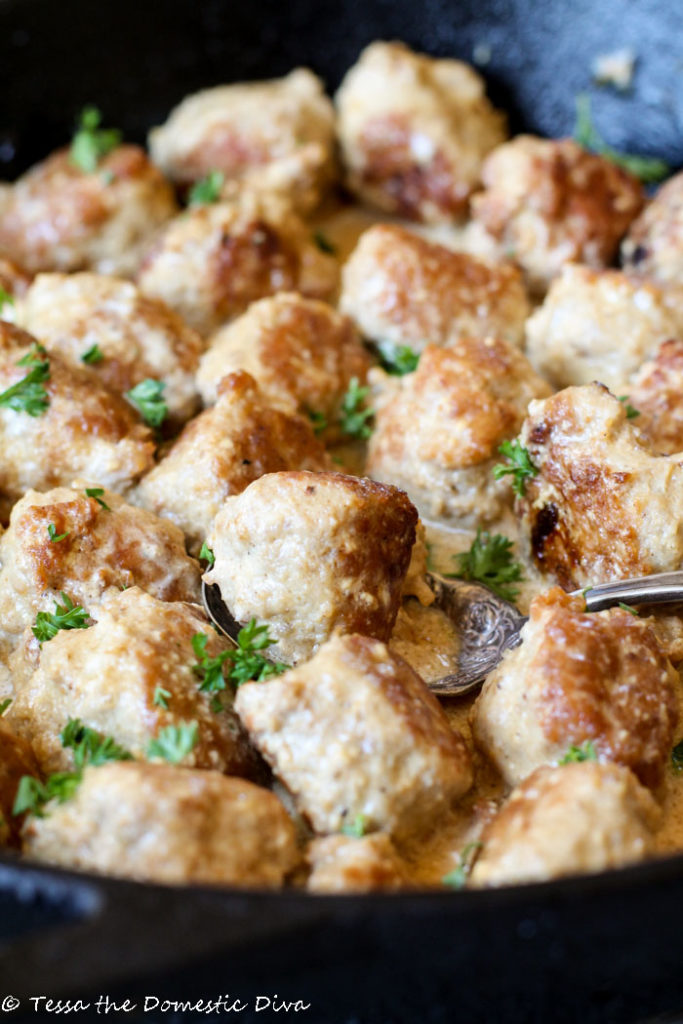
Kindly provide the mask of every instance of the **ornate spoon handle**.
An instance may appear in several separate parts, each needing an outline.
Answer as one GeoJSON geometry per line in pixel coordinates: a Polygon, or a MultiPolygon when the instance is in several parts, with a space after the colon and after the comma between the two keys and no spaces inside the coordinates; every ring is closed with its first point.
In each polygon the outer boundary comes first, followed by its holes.
{"type": "Polygon", "coordinates": [[[595,586],[577,594],[584,593],[587,611],[598,611],[612,606],[620,602],[638,604],[683,603],[683,572],[675,571],[610,583],[595,586]]]}

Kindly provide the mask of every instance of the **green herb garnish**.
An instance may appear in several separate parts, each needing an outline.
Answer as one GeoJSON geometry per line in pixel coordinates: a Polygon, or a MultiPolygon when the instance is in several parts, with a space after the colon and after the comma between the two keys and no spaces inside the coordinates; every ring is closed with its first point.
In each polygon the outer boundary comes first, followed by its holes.
{"type": "Polygon", "coordinates": [[[496,464],[493,469],[494,478],[497,480],[507,475],[513,476],[512,484],[513,492],[519,496],[525,496],[526,480],[537,476],[539,471],[532,462],[528,450],[522,446],[518,440],[511,441],[505,441],[498,447],[498,452],[509,460],[509,464],[496,464]]]}
{"type": "Polygon", "coordinates": [[[388,373],[393,375],[402,376],[415,371],[418,366],[420,355],[407,345],[395,345],[391,342],[382,341],[377,344],[382,368],[388,373]]]}
{"type": "Polygon", "coordinates": [[[165,388],[165,383],[149,378],[142,381],[129,391],[125,393],[125,397],[133,404],[149,427],[160,428],[168,413],[168,408],[161,396],[165,388]]]}
{"type": "Polygon", "coordinates": [[[672,749],[671,756],[672,766],[677,773],[683,771],[683,739],[672,749]]]}
{"type": "Polygon", "coordinates": [[[459,863],[456,868],[442,877],[442,884],[454,889],[461,889],[465,887],[468,878],[473,866],[475,858],[475,851],[479,850],[483,845],[480,841],[473,841],[465,846],[458,856],[459,863]]]}
{"type": "Polygon", "coordinates": [[[207,205],[216,203],[219,199],[225,179],[224,175],[221,171],[213,170],[193,185],[188,196],[189,205],[207,205]]]}
{"type": "Polygon", "coordinates": [[[215,563],[215,556],[213,552],[209,547],[205,539],[202,545],[199,555],[200,560],[203,560],[207,562],[211,569],[215,563]]]}
{"type": "Polygon", "coordinates": [[[49,523],[47,527],[47,531],[49,536],[50,541],[54,543],[58,542],[64,539],[72,532],[68,530],[61,534],[57,535],[56,530],[54,523],[49,523]]]}
{"type": "Polygon", "coordinates": [[[168,701],[171,696],[171,692],[158,685],[155,688],[153,698],[153,704],[162,708],[163,709],[168,710],[168,701]]]}
{"type": "Polygon", "coordinates": [[[86,351],[81,356],[81,362],[91,365],[101,362],[104,357],[98,345],[94,344],[86,351]]]}
{"type": "Polygon", "coordinates": [[[72,749],[76,767],[81,769],[88,765],[98,766],[113,761],[133,760],[131,753],[116,742],[111,736],[107,736],[83,724],[80,719],[69,719],[67,725],[60,735],[63,747],[72,749]]]}
{"type": "Polygon", "coordinates": [[[450,578],[457,578],[480,581],[504,600],[513,601],[520,589],[510,584],[524,580],[521,565],[513,559],[513,542],[501,534],[492,535],[479,529],[476,537],[468,551],[459,553],[453,556],[459,565],[458,572],[443,574],[450,578]]]}
{"type": "Polygon", "coordinates": [[[625,611],[634,616],[638,617],[639,613],[637,609],[632,606],[627,604],[623,602],[619,602],[618,606],[621,610],[625,611]]]}
{"type": "Polygon", "coordinates": [[[86,488],[85,491],[86,496],[94,499],[105,511],[111,511],[111,509],[101,497],[104,493],[104,488],[86,488]]]}
{"type": "Polygon", "coordinates": [[[192,647],[197,661],[192,667],[193,672],[201,679],[199,691],[214,693],[225,689],[226,683],[223,673],[223,665],[232,652],[228,650],[224,650],[214,657],[210,657],[205,649],[209,638],[203,633],[195,633],[192,638],[192,647]]]}
{"type": "Polygon", "coordinates": [[[365,407],[364,403],[370,391],[368,386],[360,387],[358,377],[352,377],[348,389],[342,401],[340,423],[342,431],[348,436],[359,439],[367,439],[371,436],[372,430],[368,422],[374,415],[374,409],[365,407]]]}
{"type": "Polygon", "coordinates": [[[324,253],[332,255],[336,255],[337,251],[337,246],[331,242],[321,230],[316,230],[313,234],[313,239],[318,249],[324,253]]]}
{"type": "Polygon", "coordinates": [[[324,432],[328,425],[327,419],[324,413],[307,408],[306,412],[312,424],[314,433],[317,436],[324,432]]]}
{"type": "Polygon", "coordinates": [[[51,774],[44,783],[32,776],[25,775],[20,780],[15,799],[12,812],[14,816],[27,812],[41,818],[44,806],[54,798],[60,803],[64,803],[73,796],[81,781],[82,774],[79,770],[72,772],[59,772],[51,774]]]}
{"type": "Polygon", "coordinates": [[[608,145],[603,139],[595,127],[592,119],[590,97],[585,93],[580,93],[576,100],[576,123],[574,131],[574,139],[583,147],[604,157],[641,180],[644,183],[655,183],[670,175],[670,166],[660,159],[621,153],[608,145]]]}
{"type": "Polygon", "coordinates": [[[74,605],[70,598],[64,593],[60,593],[65,604],[61,605],[56,601],[54,614],[43,612],[38,613],[32,631],[41,644],[51,639],[61,630],[88,628],[88,613],[79,605],[74,605]]]}
{"type": "Polygon", "coordinates": [[[91,173],[95,171],[100,160],[120,144],[122,136],[121,132],[115,129],[103,129],[99,127],[101,120],[101,114],[98,108],[92,105],[84,107],[79,116],[78,127],[71,144],[69,155],[71,163],[86,173],[91,173]]]}
{"type": "Polygon", "coordinates": [[[6,407],[18,412],[24,412],[33,417],[37,417],[45,413],[49,405],[49,396],[43,384],[50,379],[50,369],[48,360],[39,360],[38,354],[43,347],[37,345],[32,347],[31,351],[16,364],[25,366],[32,365],[29,373],[23,378],[0,394],[0,406],[6,407]]]}
{"type": "Polygon", "coordinates": [[[198,738],[198,725],[196,721],[182,722],[178,726],[170,725],[161,730],[155,739],[151,740],[147,748],[147,757],[161,759],[173,764],[177,764],[190,754],[196,745],[198,738]]]}
{"type": "Polygon", "coordinates": [[[15,303],[14,297],[8,292],[4,288],[0,287],[0,318],[2,318],[2,315],[5,305],[9,306],[14,307],[15,303]]]}
{"type": "Polygon", "coordinates": [[[238,649],[229,651],[228,655],[233,664],[228,673],[228,677],[237,687],[248,681],[262,681],[275,675],[280,675],[290,667],[282,663],[270,661],[258,652],[274,643],[269,636],[269,627],[265,625],[257,625],[256,619],[252,619],[248,624],[239,631],[237,638],[238,649]]]}
{"type": "Polygon", "coordinates": [[[641,415],[640,411],[631,406],[629,402],[629,395],[619,396],[618,401],[625,405],[625,410],[627,419],[632,419],[636,418],[641,415]]]}
{"type": "Polygon", "coordinates": [[[344,823],[341,829],[341,834],[348,837],[356,838],[360,838],[364,836],[367,826],[367,820],[365,815],[360,813],[355,816],[353,820],[344,823]]]}
{"type": "Polygon", "coordinates": [[[12,703],[12,698],[6,698],[0,702],[0,717],[2,717],[5,713],[12,703]]]}
{"type": "Polygon", "coordinates": [[[558,764],[563,765],[588,761],[597,761],[597,753],[593,742],[589,740],[580,745],[571,745],[558,764]]]}

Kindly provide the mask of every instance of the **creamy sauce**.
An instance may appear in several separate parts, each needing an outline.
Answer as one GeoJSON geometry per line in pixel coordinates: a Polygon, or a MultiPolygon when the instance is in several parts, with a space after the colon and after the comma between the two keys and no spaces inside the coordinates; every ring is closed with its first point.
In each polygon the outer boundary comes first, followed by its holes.
{"type": "Polygon", "coordinates": [[[425,681],[435,680],[456,671],[460,644],[457,629],[449,617],[441,610],[432,606],[426,608],[415,598],[408,598],[404,602],[398,616],[390,642],[391,649],[407,661],[425,681]]]}

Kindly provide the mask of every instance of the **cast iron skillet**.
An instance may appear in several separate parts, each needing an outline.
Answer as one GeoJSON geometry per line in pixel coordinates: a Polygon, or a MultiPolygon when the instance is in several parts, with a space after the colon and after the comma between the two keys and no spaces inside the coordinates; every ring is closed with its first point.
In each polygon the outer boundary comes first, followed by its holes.
{"type": "MultiPolygon", "coordinates": [[[[309,1024],[438,1024],[449,1022],[642,1021],[683,1009],[679,909],[683,904],[683,856],[605,875],[499,891],[336,898],[154,887],[23,866],[7,856],[0,859],[0,1000],[9,993],[22,1001],[9,1019],[52,1019],[30,996],[130,999],[138,1009],[108,1019],[169,1021],[212,1019],[195,1013],[163,1011],[153,998],[194,1001],[228,993],[248,1006],[233,1018],[246,1021],[301,1019],[309,1024]],[[272,1012],[286,999],[312,1005],[299,1013],[272,1012]]],[[[475,47],[491,48],[485,71],[493,99],[511,114],[512,127],[556,136],[572,131],[575,94],[589,87],[597,124],[612,146],[683,162],[683,54],[677,46],[682,21],[677,0],[516,0],[232,0],[94,3],[90,0],[0,0],[0,177],[11,178],[69,136],[76,112],[88,101],[102,107],[107,121],[138,141],[183,95],[207,84],[282,74],[301,62],[312,66],[334,88],[363,45],[376,38],[398,38],[434,54],[471,58],[475,47]],[[590,58],[622,46],[631,46],[639,57],[633,91],[626,96],[590,87],[590,58]]],[[[69,1020],[99,1020],[94,1005],[69,1020]]]]}

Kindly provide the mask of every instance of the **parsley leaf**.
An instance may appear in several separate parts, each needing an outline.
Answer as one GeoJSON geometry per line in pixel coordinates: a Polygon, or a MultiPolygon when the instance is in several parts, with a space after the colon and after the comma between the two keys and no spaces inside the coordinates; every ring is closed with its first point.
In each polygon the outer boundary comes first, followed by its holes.
{"type": "Polygon", "coordinates": [[[205,692],[215,693],[226,688],[226,684],[222,669],[223,665],[232,652],[228,650],[221,651],[216,657],[210,657],[206,651],[208,639],[207,635],[203,633],[195,633],[192,638],[192,647],[197,661],[192,667],[193,672],[201,679],[199,690],[205,692]]]}
{"type": "Polygon", "coordinates": [[[158,685],[157,685],[154,691],[153,700],[153,704],[167,710],[168,708],[168,701],[171,696],[171,692],[158,685]]]}
{"type": "Polygon", "coordinates": [[[154,428],[160,428],[168,413],[168,408],[161,396],[165,388],[165,384],[152,378],[147,378],[125,393],[125,397],[132,403],[147,424],[154,428]]]}
{"type": "Polygon", "coordinates": [[[639,617],[639,611],[634,607],[623,602],[619,602],[618,607],[622,610],[627,612],[634,616],[639,617]]]}
{"type": "Polygon", "coordinates": [[[57,535],[55,526],[52,522],[48,524],[47,529],[50,541],[54,543],[60,541],[64,539],[72,532],[68,530],[61,534],[57,535]]]}
{"type": "Polygon", "coordinates": [[[132,755],[123,747],[116,742],[111,736],[107,736],[83,724],[80,719],[70,719],[60,735],[62,746],[73,750],[74,761],[77,768],[81,769],[88,765],[98,766],[113,761],[133,760],[132,755]]]}
{"type": "Polygon", "coordinates": [[[101,362],[104,357],[98,345],[94,344],[79,357],[83,363],[92,365],[101,362]]]}
{"type": "Polygon", "coordinates": [[[50,369],[48,360],[38,360],[39,346],[34,346],[31,351],[16,364],[26,366],[31,365],[31,369],[27,375],[15,384],[0,393],[0,406],[6,407],[19,412],[24,412],[33,417],[37,417],[45,413],[49,404],[49,396],[42,383],[50,379],[50,369]]]}
{"type": "Polygon", "coordinates": [[[12,698],[7,697],[0,702],[0,717],[2,717],[12,703],[12,698]]]}
{"type": "Polygon", "coordinates": [[[3,318],[4,307],[6,306],[14,307],[15,303],[14,297],[8,292],[4,288],[0,287],[0,318],[3,318]]]}
{"type": "Polygon", "coordinates": [[[593,742],[589,740],[580,745],[571,745],[563,757],[558,763],[560,765],[589,761],[597,761],[597,753],[593,742]]]}
{"type": "Polygon", "coordinates": [[[147,748],[147,757],[161,759],[173,764],[177,764],[190,754],[196,745],[198,738],[198,724],[195,720],[190,722],[182,722],[178,726],[170,725],[161,730],[155,739],[151,740],[147,748]]]}
{"type": "Polygon", "coordinates": [[[513,475],[512,486],[514,493],[524,497],[526,480],[537,476],[539,471],[532,462],[528,450],[522,446],[518,440],[513,441],[504,441],[498,448],[499,453],[508,459],[510,464],[497,464],[493,469],[494,478],[497,480],[507,475],[513,475]]]}
{"type": "Polygon", "coordinates": [[[43,345],[37,342],[33,342],[27,354],[17,361],[16,365],[21,366],[27,366],[32,367],[36,364],[41,362],[43,357],[47,356],[47,352],[43,345]]]}
{"type": "Polygon", "coordinates": [[[99,505],[106,511],[111,511],[111,509],[100,496],[104,494],[104,488],[86,488],[85,491],[87,497],[94,498],[99,505]]]}
{"type": "Polygon", "coordinates": [[[188,200],[190,205],[203,205],[216,203],[220,197],[221,190],[225,180],[224,174],[221,171],[213,170],[194,184],[189,193],[188,200]]]}
{"type": "Polygon", "coordinates": [[[490,534],[479,529],[469,551],[459,553],[453,556],[458,563],[458,571],[445,574],[447,578],[457,578],[480,581],[505,600],[513,601],[520,589],[510,584],[523,580],[522,566],[514,560],[512,552],[513,542],[501,534],[490,534]]]}
{"type": "Polygon", "coordinates": [[[78,127],[71,144],[69,155],[71,164],[76,166],[86,173],[91,173],[95,171],[100,160],[121,143],[122,133],[115,129],[100,129],[101,113],[95,106],[90,105],[83,108],[78,118],[78,127]]]}
{"type": "Polygon", "coordinates": [[[367,826],[367,820],[365,815],[360,813],[355,816],[353,820],[345,822],[341,829],[341,834],[348,837],[356,838],[360,838],[364,836],[367,826]]]}
{"type": "Polygon", "coordinates": [[[64,602],[62,606],[56,600],[54,614],[43,612],[38,613],[32,631],[41,644],[51,639],[61,630],[88,628],[88,615],[80,605],[74,605],[70,598],[62,591],[61,596],[64,602]]]}
{"type": "Polygon", "coordinates": [[[640,411],[631,406],[629,402],[629,395],[623,395],[618,398],[618,401],[625,405],[626,415],[627,419],[631,419],[636,418],[641,415],[640,411]]]}
{"type": "Polygon", "coordinates": [[[342,401],[340,423],[342,431],[349,436],[359,439],[368,439],[373,431],[367,421],[374,416],[374,409],[365,407],[364,403],[370,391],[368,386],[360,387],[358,378],[354,376],[351,380],[347,391],[342,401]]]}
{"type": "Polygon", "coordinates": [[[199,555],[200,560],[203,560],[207,562],[211,569],[215,563],[215,557],[213,551],[209,547],[205,539],[202,545],[199,555]]]}
{"type": "Polygon", "coordinates": [[[671,758],[673,768],[677,772],[683,771],[683,739],[672,749],[671,758]]]}
{"type": "Polygon", "coordinates": [[[327,419],[324,413],[310,409],[307,409],[307,414],[313,426],[314,434],[317,436],[324,432],[328,425],[327,419]]]}
{"type": "Polygon", "coordinates": [[[474,863],[475,857],[475,851],[479,850],[484,845],[479,841],[473,841],[465,846],[458,856],[458,866],[453,870],[442,877],[442,884],[457,890],[463,889],[466,884],[474,863]]]}
{"type": "Polygon", "coordinates": [[[12,812],[14,816],[27,812],[39,817],[43,816],[42,810],[45,804],[56,798],[59,803],[64,803],[73,796],[81,781],[82,775],[81,770],[72,772],[59,772],[51,774],[44,783],[32,776],[26,775],[21,778],[17,790],[12,812]]]}
{"type": "Polygon", "coordinates": [[[585,92],[576,97],[576,123],[574,131],[574,139],[583,147],[604,157],[641,180],[644,183],[655,183],[670,175],[670,168],[665,162],[659,159],[630,154],[623,154],[609,146],[603,139],[593,124],[591,111],[590,98],[585,92]]]}
{"type": "Polygon", "coordinates": [[[324,233],[320,229],[313,232],[313,240],[318,249],[324,253],[332,255],[336,255],[338,250],[336,245],[330,241],[324,233]]]}
{"type": "Polygon", "coordinates": [[[247,625],[240,630],[237,637],[238,649],[229,651],[228,655],[233,664],[228,674],[228,678],[238,687],[243,683],[249,681],[262,681],[275,675],[283,674],[290,667],[282,663],[273,663],[258,652],[270,646],[273,642],[269,636],[269,627],[265,625],[257,625],[256,619],[252,619],[247,625]]]}
{"type": "Polygon", "coordinates": [[[393,375],[402,376],[415,371],[418,366],[420,355],[408,346],[404,345],[395,345],[391,342],[382,341],[377,344],[382,368],[388,373],[393,375]]]}

